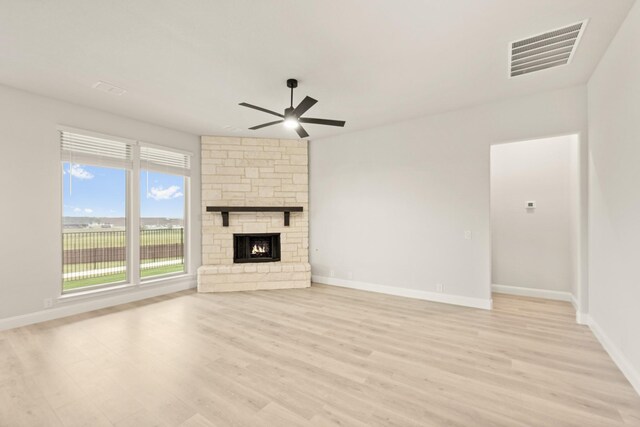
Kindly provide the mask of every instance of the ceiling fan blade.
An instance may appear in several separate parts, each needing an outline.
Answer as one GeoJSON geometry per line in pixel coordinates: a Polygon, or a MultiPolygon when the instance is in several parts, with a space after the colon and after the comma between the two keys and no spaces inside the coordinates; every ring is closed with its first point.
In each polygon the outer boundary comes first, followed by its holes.
{"type": "Polygon", "coordinates": [[[260,107],[256,106],[243,102],[238,105],[242,106],[271,114],[280,117],[284,118],[284,115],[267,109],[260,107]]]}
{"type": "Polygon", "coordinates": [[[318,101],[308,96],[306,96],[294,110],[292,113],[293,114],[298,117],[299,117],[303,114],[314,105],[318,102],[318,101]]]}
{"type": "Polygon", "coordinates": [[[344,127],[344,126],[346,122],[345,121],[335,120],[324,119],[312,118],[301,118],[300,117],[299,122],[304,123],[316,124],[333,126],[344,127]]]}
{"type": "Polygon", "coordinates": [[[302,126],[299,126],[295,129],[298,134],[300,138],[305,138],[309,136],[309,135],[306,131],[302,126]]]}
{"type": "Polygon", "coordinates": [[[274,121],[251,127],[248,129],[252,130],[256,130],[259,129],[276,124],[281,123],[285,120],[276,120],[278,121],[274,121]]]}

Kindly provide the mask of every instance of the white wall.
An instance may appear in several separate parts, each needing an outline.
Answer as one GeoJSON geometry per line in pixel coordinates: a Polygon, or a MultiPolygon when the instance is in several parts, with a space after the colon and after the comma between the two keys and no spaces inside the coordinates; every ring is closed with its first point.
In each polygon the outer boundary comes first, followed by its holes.
{"type": "MultiPolygon", "coordinates": [[[[0,86],[0,180],[2,187],[0,222],[2,229],[0,241],[0,319],[18,316],[27,316],[11,325],[31,321],[29,315],[43,310],[43,298],[55,298],[60,294],[61,260],[61,190],[59,137],[56,126],[63,125],[189,150],[194,153],[191,204],[194,220],[191,225],[191,273],[200,265],[200,182],[199,137],[83,107],[0,86]]],[[[73,305],[91,303],[92,298],[60,303],[51,312],[68,313],[75,311],[73,305]]],[[[134,292],[126,289],[113,301],[124,302],[122,294],[134,292]]],[[[39,319],[53,316],[46,314],[39,319]]],[[[93,307],[101,305],[94,302],[93,307]]]]}
{"type": "MultiPolygon", "coordinates": [[[[577,200],[577,180],[571,175],[578,174],[577,152],[578,136],[572,135],[491,146],[491,213],[492,235],[492,284],[537,290],[563,292],[557,296],[570,296],[575,289],[574,257],[573,252],[577,246],[571,241],[577,237],[574,231],[578,211],[573,205],[577,200]],[[526,201],[536,201],[536,209],[526,209],[526,201]]],[[[533,291],[531,295],[545,296],[545,292],[539,293],[533,291]]]]}
{"type": "Polygon", "coordinates": [[[581,86],[501,102],[323,139],[310,142],[310,251],[314,279],[354,286],[361,284],[381,285],[389,289],[405,289],[434,292],[438,283],[444,284],[444,293],[486,301],[490,300],[490,255],[489,156],[491,144],[573,133],[586,133],[586,89],[581,86]],[[472,240],[465,240],[465,230],[472,230],[472,240]]]}
{"type": "Polygon", "coordinates": [[[610,352],[640,393],[640,144],[640,48],[640,4],[636,3],[588,83],[590,156],[589,209],[589,312],[595,330],[600,332],[610,352]]]}
{"type": "Polygon", "coordinates": [[[587,156],[588,148],[585,144],[581,144],[577,134],[569,145],[569,184],[570,228],[569,232],[571,285],[570,290],[571,297],[577,312],[588,310],[588,303],[581,303],[588,298],[588,264],[587,260],[588,207],[587,203],[588,197],[588,160],[587,156]]]}

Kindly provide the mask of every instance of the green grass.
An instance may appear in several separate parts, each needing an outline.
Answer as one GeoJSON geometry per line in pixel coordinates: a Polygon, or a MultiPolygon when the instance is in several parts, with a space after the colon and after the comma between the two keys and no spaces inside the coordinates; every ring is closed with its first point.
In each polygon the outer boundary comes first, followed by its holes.
{"type": "Polygon", "coordinates": [[[152,276],[156,276],[161,275],[184,271],[184,264],[176,264],[174,265],[169,265],[147,269],[141,271],[141,277],[144,278],[152,276]]]}
{"type": "Polygon", "coordinates": [[[121,282],[125,281],[127,275],[123,272],[110,275],[76,280],[65,280],[63,284],[63,291],[66,291],[74,289],[82,288],[90,286],[98,285],[121,282]]]}
{"type": "MultiPolygon", "coordinates": [[[[122,272],[123,273],[116,273],[111,275],[75,280],[65,280],[63,284],[63,291],[67,291],[91,286],[122,282],[126,281],[126,273],[122,272]]],[[[184,272],[184,264],[176,264],[174,265],[170,265],[147,269],[141,271],[141,277],[145,278],[179,272],[184,272]]]]}
{"type": "MultiPolygon", "coordinates": [[[[113,261],[109,262],[105,261],[104,262],[100,261],[95,263],[87,263],[69,264],[63,265],[63,273],[80,272],[90,270],[103,269],[117,267],[121,267],[126,265],[126,261],[113,261]]],[[[172,260],[176,258],[160,258],[156,259],[141,260],[142,264],[154,262],[158,262],[172,260]]]]}

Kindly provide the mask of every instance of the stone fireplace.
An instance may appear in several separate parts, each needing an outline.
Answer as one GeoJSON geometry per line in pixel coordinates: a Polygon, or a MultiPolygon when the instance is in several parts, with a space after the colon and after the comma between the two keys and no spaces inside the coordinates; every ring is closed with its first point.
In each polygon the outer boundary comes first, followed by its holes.
{"type": "Polygon", "coordinates": [[[219,137],[205,136],[201,139],[202,147],[202,249],[203,265],[198,270],[198,292],[216,292],[309,287],[311,274],[308,259],[308,170],[307,141],[269,139],[219,137]]]}

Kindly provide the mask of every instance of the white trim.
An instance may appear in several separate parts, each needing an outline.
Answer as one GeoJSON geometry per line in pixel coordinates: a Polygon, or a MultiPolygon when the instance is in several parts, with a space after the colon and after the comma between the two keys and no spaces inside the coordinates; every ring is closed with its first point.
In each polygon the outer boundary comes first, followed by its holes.
{"type": "Polygon", "coordinates": [[[134,291],[128,285],[117,290],[127,292],[113,292],[114,295],[107,296],[103,295],[83,295],[83,301],[77,301],[81,295],[73,295],[77,298],[68,298],[62,297],[58,300],[59,306],[54,308],[8,318],[0,319],[0,330],[9,329],[65,317],[95,310],[145,299],[162,295],[169,294],[196,287],[196,276],[186,276],[176,280],[164,280],[161,285],[159,280],[152,286],[137,287],[134,291]]]}
{"type": "Polygon", "coordinates": [[[589,325],[590,319],[589,313],[585,313],[580,311],[576,311],[576,323],[582,325],[589,325]]]}
{"type": "Polygon", "coordinates": [[[192,189],[190,176],[183,176],[184,200],[183,223],[183,256],[184,272],[188,274],[192,273],[191,258],[191,241],[192,243],[191,234],[192,230],[191,229],[192,224],[191,217],[191,203],[192,197],[191,193],[192,189]]]}
{"type": "Polygon", "coordinates": [[[182,281],[195,280],[196,276],[178,272],[176,273],[171,273],[155,276],[151,276],[137,284],[128,282],[111,284],[99,285],[91,286],[86,289],[80,288],[74,291],[63,293],[57,299],[57,303],[62,304],[78,300],[119,293],[123,290],[127,289],[132,290],[142,289],[151,285],[167,285],[182,281]]]}
{"type": "Polygon", "coordinates": [[[540,289],[521,287],[504,285],[492,284],[492,292],[506,294],[539,298],[571,302],[573,297],[570,292],[557,291],[540,289]]]}
{"type": "Polygon", "coordinates": [[[574,307],[576,315],[576,323],[582,325],[586,325],[587,323],[588,314],[583,312],[582,312],[579,300],[578,299],[575,295],[571,294],[571,302],[573,307],[574,307]]]}
{"type": "Polygon", "coordinates": [[[137,288],[137,285],[130,282],[124,281],[122,282],[109,283],[100,285],[87,286],[86,288],[77,288],[61,293],[57,298],[57,304],[67,303],[72,301],[94,297],[101,295],[108,295],[114,293],[118,293],[126,289],[133,290],[137,288]]]}
{"type": "Polygon", "coordinates": [[[580,310],[580,305],[575,295],[571,294],[570,295],[571,301],[570,301],[576,312],[579,312],[580,310]]]}
{"type": "Polygon", "coordinates": [[[127,190],[127,216],[126,220],[127,228],[127,240],[126,245],[128,268],[128,277],[131,282],[136,284],[140,283],[140,277],[141,261],[140,257],[141,245],[141,229],[140,225],[141,221],[141,217],[140,170],[140,147],[136,145],[132,147],[133,169],[128,173],[127,190]]]}
{"type": "Polygon", "coordinates": [[[640,373],[626,357],[623,353],[606,334],[602,328],[596,323],[594,319],[587,315],[587,318],[588,325],[595,336],[634,389],[640,396],[640,373]]]}
{"type": "Polygon", "coordinates": [[[379,293],[411,298],[463,306],[490,310],[492,307],[492,300],[479,298],[461,296],[406,288],[402,288],[349,280],[312,275],[312,283],[317,283],[348,288],[379,293]]]}

